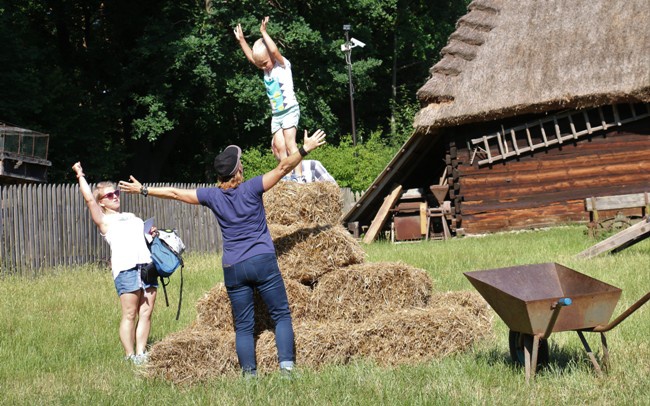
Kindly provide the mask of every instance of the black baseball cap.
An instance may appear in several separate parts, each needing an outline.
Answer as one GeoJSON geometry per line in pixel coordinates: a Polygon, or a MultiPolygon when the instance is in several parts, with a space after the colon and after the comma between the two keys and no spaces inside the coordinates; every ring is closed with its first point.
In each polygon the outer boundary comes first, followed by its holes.
{"type": "Polygon", "coordinates": [[[214,166],[218,176],[221,177],[227,177],[231,176],[235,174],[238,168],[240,163],[241,151],[240,147],[233,145],[229,145],[218,155],[216,157],[214,161],[214,166]]]}

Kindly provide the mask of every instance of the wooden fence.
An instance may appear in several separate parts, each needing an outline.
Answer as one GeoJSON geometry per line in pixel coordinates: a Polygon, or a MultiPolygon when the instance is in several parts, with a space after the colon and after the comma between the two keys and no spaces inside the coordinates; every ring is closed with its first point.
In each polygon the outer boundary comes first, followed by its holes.
{"type": "MultiPolygon", "coordinates": [[[[0,187],[0,276],[15,274],[26,276],[38,275],[45,269],[61,266],[78,265],[95,262],[108,263],[110,259],[110,250],[91,218],[77,184],[56,184],[33,185],[13,185],[0,187]]],[[[187,252],[221,252],[220,230],[212,212],[203,206],[186,204],[170,200],[123,194],[121,198],[121,211],[131,212],[145,220],[150,217],[155,217],[154,224],[159,228],[175,228],[187,246],[187,252]]],[[[344,211],[350,208],[358,198],[360,194],[342,189],[344,211]]],[[[207,186],[202,184],[151,184],[151,186],[170,186],[182,188],[193,188],[207,186]]]]}
{"type": "MultiPolygon", "coordinates": [[[[0,236],[2,245],[0,249],[1,274],[37,275],[43,269],[59,266],[77,265],[92,262],[109,262],[110,250],[91,218],[77,184],[61,185],[16,185],[1,187],[0,192],[1,199],[0,214],[0,236]]],[[[186,244],[188,252],[214,252],[220,250],[221,237],[217,222],[210,210],[198,205],[189,205],[174,201],[122,194],[121,211],[132,212],[143,219],[155,216],[154,224],[160,228],[176,228],[186,244]]],[[[204,186],[193,184],[166,184],[165,186],[191,188],[204,186]]]]}

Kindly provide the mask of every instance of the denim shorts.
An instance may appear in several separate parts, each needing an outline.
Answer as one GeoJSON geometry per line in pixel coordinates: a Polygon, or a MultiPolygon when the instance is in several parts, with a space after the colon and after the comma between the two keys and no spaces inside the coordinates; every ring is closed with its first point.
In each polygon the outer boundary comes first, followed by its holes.
{"type": "Polygon", "coordinates": [[[274,134],[281,129],[287,129],[298,126],[300,115],[300,109],[298,104],[288,108],[288,109],[278,113],[274,113],[272,116],[271,127],[272,134],[274,134]]]}
{"type": "Polygon", "coordinates": [[[117,277],[114,281],[118,297],[125,293],[135,292],[141,289],[146,289],[150,287],[158,287],[157,281],[151,284],[147,284],[142,281],[141,276],[141,267],[139,264],[137,267],[125,271],[121,271],[117,277]]]}

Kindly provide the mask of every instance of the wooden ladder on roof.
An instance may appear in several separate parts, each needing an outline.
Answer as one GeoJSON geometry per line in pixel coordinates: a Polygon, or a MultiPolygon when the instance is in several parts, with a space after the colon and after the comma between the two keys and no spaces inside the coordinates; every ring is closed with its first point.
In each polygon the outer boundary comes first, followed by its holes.
{"type": "Polygon", "coordinates": [[[479,145],[473,149],[471,164],[477,156],[481,159],[477,163],[481,165],[488,164],[554,145],[575,140],[595,132],[650,117],[650,104],[642,103],[638,104],[624,104],[605,106],[584,110],[574,110],[553,115],[542,119],[499,131],[476,139],[472,139],[472,145],[479,145]]]}

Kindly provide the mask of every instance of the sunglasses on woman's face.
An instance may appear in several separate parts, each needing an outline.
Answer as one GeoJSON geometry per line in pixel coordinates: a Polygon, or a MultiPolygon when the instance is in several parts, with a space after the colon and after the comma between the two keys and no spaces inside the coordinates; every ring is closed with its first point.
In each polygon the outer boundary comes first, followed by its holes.
{"type": "Polygon", "coordinates": [[[104,199],[105,198],[109,198],[107,199],[112,200],[115,198],[119,198],[120,196],[120,191],[118,190],[117,190],[107,193],[100,198],[100,200],[104,199]]]}

